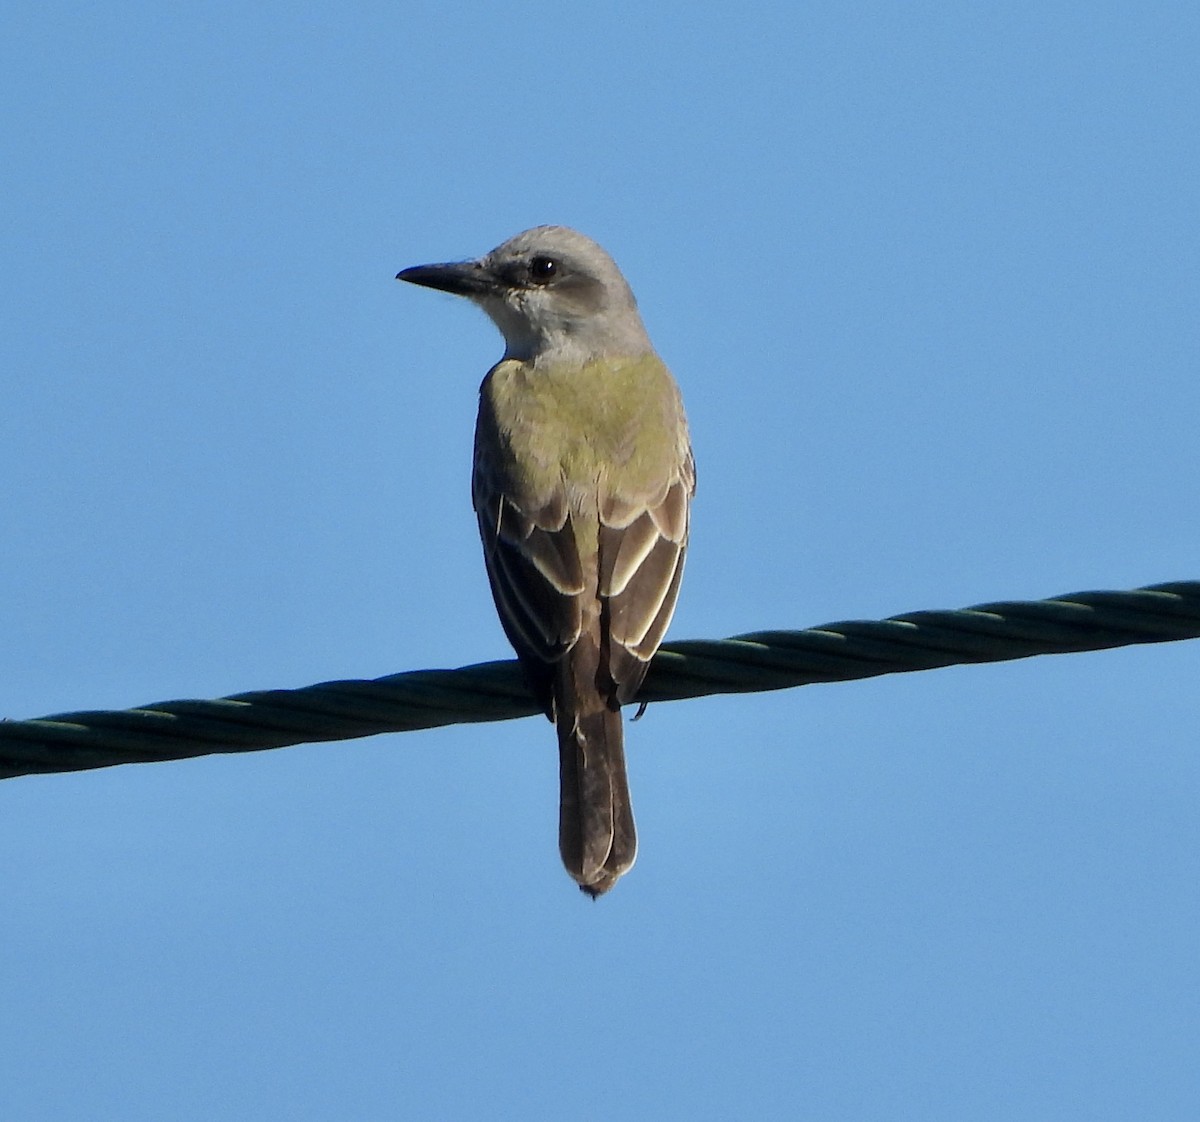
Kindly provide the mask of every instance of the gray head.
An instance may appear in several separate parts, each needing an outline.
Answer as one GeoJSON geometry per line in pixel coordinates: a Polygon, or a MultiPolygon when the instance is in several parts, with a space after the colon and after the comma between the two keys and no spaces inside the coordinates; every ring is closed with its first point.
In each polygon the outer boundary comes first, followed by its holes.
{"type": "Polygon", "coordinates": [[[417,266],[399,272],[397,279],[466,296],[483,308],[505,337],[506,357],[532,361],[586,361],[608,355],[635,355],[652,351],[630,287],[607,252],[579,232],[563,226],[541,226],[520,233],[476,261],[417,266]]]}

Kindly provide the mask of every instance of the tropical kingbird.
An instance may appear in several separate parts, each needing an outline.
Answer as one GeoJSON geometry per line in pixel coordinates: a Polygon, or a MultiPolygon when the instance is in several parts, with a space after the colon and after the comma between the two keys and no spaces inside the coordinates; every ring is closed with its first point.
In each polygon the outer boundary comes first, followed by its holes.
{"type": "Polygon", "coordinates": [[[506,351],[482,382],[475,438],[472,492],[491,589],[502,624],[538,701],[557,728],[560,753],[560,852],[568,873],[593,897],[606,892],[635,861],[636,837],[626,773],[620,706],[634,699],[673,614],[684,563],[695,469],[681,397],[672,376],[652,348],[630,287],[609,255],[592,240],[569,228],[544,225],[519,234],[478,260],[407,268],[397,279],[469,297],[487,313],[505,337],[506,351]]]}

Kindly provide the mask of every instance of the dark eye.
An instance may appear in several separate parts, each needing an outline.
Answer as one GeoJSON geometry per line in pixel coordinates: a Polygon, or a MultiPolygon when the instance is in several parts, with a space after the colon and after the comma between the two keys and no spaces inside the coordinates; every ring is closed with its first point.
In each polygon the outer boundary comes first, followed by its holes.
{"type": "Polygon", "coordinates": [[[552,258],[540,255],[532,258],[529,267],[529,274],[532,281],[539,284],[544,284],[550,281],[559,271],[559,264],[552,258]]]}

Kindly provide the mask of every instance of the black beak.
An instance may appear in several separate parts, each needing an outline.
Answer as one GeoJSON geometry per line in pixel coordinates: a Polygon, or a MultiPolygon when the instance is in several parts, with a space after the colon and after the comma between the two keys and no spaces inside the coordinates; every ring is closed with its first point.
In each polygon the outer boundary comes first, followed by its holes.
{"type": "Polygon", "coordinates": [[[475,297],[494,292],[498,286],[495,279],[479,261],[422,265],[407,268],[398,273],[396,279],[467,297],[475,297]]]}

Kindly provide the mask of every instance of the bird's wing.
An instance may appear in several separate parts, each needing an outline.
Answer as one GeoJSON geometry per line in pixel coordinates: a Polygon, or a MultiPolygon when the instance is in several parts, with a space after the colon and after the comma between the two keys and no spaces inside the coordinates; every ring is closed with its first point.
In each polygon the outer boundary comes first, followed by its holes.
{"type": "Polygon", "coordinates": [[[486,449],[477,448],[472,490],[490,585],[504,630],[521,659],[543,706],[550,712],[552,668],[577,641],[582,627],[581,598],[588,588],[562,490],[553,492],[536,504],[525,501],[521,507],[503,487],[503,473],[495,470],[486,449]]]}
{"type": "Polygon", "coordinates": [[[608,640],[607,662],[618,702],[632,701],[673,616],[683,570],[689,530],[689,507],[695,484],[695,471],[691,451],[685,447],[685,454],[653,494],[640,496],[604,495],[600,509],[599,554],[599,595],[606,608],[608,640]]]}
{"type": "Polygon", "coordinates": [[[689,454],[657,492],[647,497],[607,496],[600,506],[597,585],[588,586],[564,491],[558,491],[534,509],[521,509],[497,484],[497,475],[477,456],[473,482],[473,494],[491,588],[505,632],[533,677],[543,706],[549,702],[552,668],[577,642],[585,619],[584,597],[600,597],[603,654],[615,699],[623,704],[634,698],[674,612],[685,559],[694,471],[689,454]]]}

